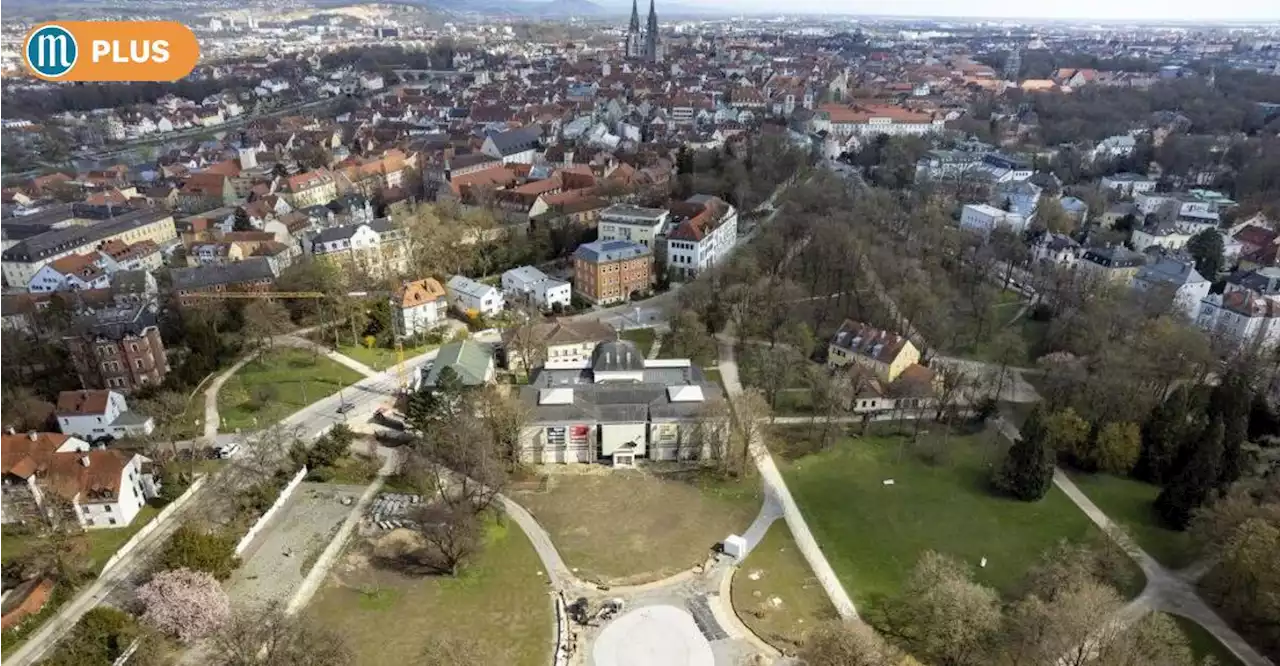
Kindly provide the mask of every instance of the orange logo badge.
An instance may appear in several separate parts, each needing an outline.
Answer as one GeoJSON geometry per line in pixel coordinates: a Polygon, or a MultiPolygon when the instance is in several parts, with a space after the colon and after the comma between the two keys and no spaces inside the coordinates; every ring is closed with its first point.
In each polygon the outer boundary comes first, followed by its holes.
{"type": "Polygon", "coordinates": [[[30,31],[23,42],[23,58],[29,72],[38,78],[53,81],[175,81],[188,75],[198,63],[200,53],[198,41],[192,31],[180,23],[168,21],[130,21],[110,22],[64,21],[39,25],[30,31]]]}

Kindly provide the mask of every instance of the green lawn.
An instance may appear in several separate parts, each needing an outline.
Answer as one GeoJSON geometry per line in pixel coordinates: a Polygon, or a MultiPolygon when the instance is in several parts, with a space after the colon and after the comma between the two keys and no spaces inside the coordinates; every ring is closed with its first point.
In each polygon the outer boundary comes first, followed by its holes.
{"type": "Polygon", "coordinates": [[[703,373],[707,380],[708,381],[720,385],[723,389],[723,380],[718,368],[704,368],[703,373]]]}
{"type": "Polygon", "coordinates": [[[857,604],[873,610],[897,592],[921,554],[927,550],[941,551],[973,566],[977,580],[1008,593],[1032,564],[1062,539],[1079,542],[1101,537],[1085,516],[1056,487],[1040,502],[1026,503],[993,495],[989,488],[990,468],[1000,460],[1002,445],[989,434],[952,434],[944,447],[937,440],[944,437],[940,425],[921,439],[935,438],[936,449],[946,451],[942,460],[931,466],[914,453],[906,438],[882,435],[843,439],[830,449],[781,465],[790,489],[829,560],[857,604]],[[978,568],[984,556],[988,566],[978,568]],[[894,485],[882,484],[892,478],[894,485]]]}
{"type": "Polygon", "coordinates": [[[1170,614],[1186,637],[1194,655],[1197,660],[1202,660],[1206,657],[1212,656],[1216,659],[1218,666],[1244,666],[1242,662],[1208,631],[1190,619],[1174,614],[1170,614]]]}
{"type": "Polygon", "coordinates": [[[117,529],[92,530],[86,533],[89,543],[89,556],[93,563],[94,571],[100,571],[110,557],[159,513],[159,510],[148,505],[142,508],[128,527],[117,529]]]}
{"type": "MultiPolygon", "coordinates": [[[[379,347],[368,348],[363,346],[348,345],[338,348],[339,353],[364,364],[377,371],[385,370],[398,363],[398,355],[394,349],[379,347]]],[[[404,353],[405,359],[410,359],[437,348],[441,345],[420,345],[412,347],[404,347],[404,353]]]]}
{"type": "Polygon", "coordinates": [[[356,665],[415,664],[428,638],[434,635],[456,636],[476,642],[484,656],[475,663],[520,666],[542,666],[549,662],[554,619],[546,578],[536,554],[523,532],[512,521],[489,525],[486,547],[458,578],[403,574],[371,566],[361,553],[351,554],[346,562],[340,562],[307,610],[314,619],[343,635],[356,657],[356,665]]]}
{"type": "Polygon", "coordinates": [[[293,348],[279,348],[268,351],[246,365],[225,383],[218,396],[222,432],[229,432],[237,428],[249,430],[266,427],[307,405],[330,395],[362,378],[359,373],[309,350],[293,348]]]}
{"type": "Polygon", "coordinates": [[[774,413],[778,415],[802,415],[807,416],[813,414],[812,392],[806,389],[789,389],[778,392],[774,413]]]}
{"type": "Polygon", "coordinates": [[[805,632],[816,624],[836,617],[835,610],[796,545],[784,519],[778,519],[769,528],[764,537],[735,573],[732,583],[732,605],[742,621],[756,634],[778,649],[793,653],[801,646],[805,632]]]}
{"type": "Polygon", "coordinates": [[[642,353],[647,355],[650,351],[656,339],[656,334],[654,330],[650,328],[641,328],[637,329],[629,329],[620,333],[621,338],[635,343],[642,353]]]}
{"type": "Polygon", "coordinates": [[[1143,549],[1167,567],[1178,569],[1191,564],[1195,555],[1192,542],[1189,534],[1168,529],[1162,526],[1152,505],[1161,490],[1158,486],[1141,481],[1104,474],[1092,474],[1072,473],[1071,477],[1084,493],[1114,521],[1121,525],[1143,549]]]}

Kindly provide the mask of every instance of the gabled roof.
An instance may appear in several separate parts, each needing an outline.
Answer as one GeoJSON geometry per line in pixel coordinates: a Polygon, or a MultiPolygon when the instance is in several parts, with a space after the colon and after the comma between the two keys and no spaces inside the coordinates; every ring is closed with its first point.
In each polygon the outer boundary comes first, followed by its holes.
{"type": "Polygon", "coordinates": [[[36,484],[46,491],[52,491],[67,500],[79,498],[80,503],[110,501],[118,496],[124,470],[136,456],[113,450],[98,449],[62,452],[57,451],[72,437],[56,433],[35,433],[33,437],[27,434],[6,434],[0,437],[0,471],[25,479],[36,478],[36,484]]]}
{"type": "Polygon", "coordinates": [[[439,300],[446,296],[445,290],[435,278],[426,278],[424,279],[405,283],[396,293],[395,300],[398,306],[402,308],[408,308],[439,300]]]}
{"type": "Polygon", "coordinates": [[[499,153],[504,156],[510,156],[528,150],[536,148],[540,137],[540,131],[535,127],[525,127],[498,133],[491,134],[489,138],[499,153]]]}
{"type": "Polygon", "coordinates": [[[829,344],[882,363],[891,363],[909,342],[902,336],[846,318],[831,340],[829,344]]]}
{"type": "Polygon", "coordinates": [[[100,415],[106,412],[111,390],[72,390],[74,391],[60,391],[56,405],[56,414],[60,416],[81,415],[100,415]]]}
{"type": "Polygon", "coordinates": [[[269,260],[265,257],[252,257],[241,261],[218,265],[208,265],[171,269],[170,273],[174,290],[182,291],[198,290],[220,285],[231,285],[256,282],[275,279],[269,260]]]}
{"type": "Polygon", "coordinates": [[[442,369],[446,367],[451,367],[465,386],[474,386],[484,384],[487,380],[487,370],[492,358],[487,348],[471,340],[463,340],[442,346],[437,354],[434,365],[426,378],[426,386],[434,386],[442,369]]]}

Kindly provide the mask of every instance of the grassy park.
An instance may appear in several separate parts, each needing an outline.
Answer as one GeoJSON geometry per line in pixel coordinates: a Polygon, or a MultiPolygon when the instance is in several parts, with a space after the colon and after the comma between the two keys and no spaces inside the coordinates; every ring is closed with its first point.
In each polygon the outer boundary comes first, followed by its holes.
{"type": "Polygon", "coordinates": [[[252,430],[268,426],[311,403],[331,395],[343,387],[351,385],[362,378],[360,374],[310,350],[294,348],[276,348],[268,351],[247,364],[224,384],[218,396],[220,414],[223,421],[221,429],[225,432],[235,429],[252,430]]]}
{"type": "Polygon", "coordinates": [[[796,545],[785,521],[779,518],[769,528],[764,537],[734,574],[731,591],[733,606],[743,623],[764,640],[779,649],[793,652],[800,646],[805,632],[816,624],[836,617],[835,610],[796,545]]]}
{"type": "Polygon", "coordinates": [[[314,619],[344,636],[355,655],[357,665],[416,664],[430,636],[454,636],[476,643],[484,658],[477,663],[541,666],[550,660],[553,612],[542,567],[530,542],[513,522],[493,522],[487,528],[485,549],[456,577],[404,574],[372,565],[365,554],[355,551],[339,562],[307,610],[314,619]]]}
{"type": "MultiPolygon", "coordinates": [[[[339,347],[338,352],[364,364],[377,371],[383,371],[399,363],[395,349],[376,346],[372,347],[366,347],[362,345],[348,345],[339,347]]],[[[441,346],[437,345],[420,345],[404,348],[404,356],[406,360],[428,352],[441,346]]]]}
{"type": "Polygon", "coordinates": [[[661,579],[702,563],[716,544],[727,535],[744,531],[760,509],[761,493],[758,479],[751,477],[742,481],[724,482],[693,473],[656,475],[640,471],[587,469],[581,473],[568,471],[550,476],[545,488],[518,492],[515,496],[549,532],[568,565],[586,580],[616,585],[641,583],[661,579]],[[625,507],[625,514],[619,514],[619,507],[625,507]]]}
{"type": "MultiPolygon", "coordinates": [[[[1056,487],[1040,502],[1026,503],[994,495],[988,485],[992,466],[1002,459],[1003,441],[989,431],[946,433],[936,425],[913,447],[908,437],[882,434],[843,439],[825,451],[809,454],[781,466],[794,497],[835,570],[859,606],[873,609],[898,591],[920,554],[929,549],[948,554],[974,566],[977,581],[1008,593],[1033,563],[1061,540],[1079,542],[1102,537],[1084,515],[1056,487]]],[[[790,432],[802,439],[803,429],[777,432],[774,441],[790,432]]]]}
{"type": "Polygon", "coordinates": [[[656,339],[656,334],[653,328],[639,328],[622,331],[620,335],[621,338],[635,343],[642,353],[647,355],[651,349],[656,339]]]}
{"type": "Polygon", "coordinates": [[[1132,479],[1103,474],[1080,474],[1072,473],[1071,477],[1083,492],[1114,521],[1120,525],[1144,550],[1166,567],[1177,569],[1191,564],[1195,556],[1190,534],[1168,529],[1161,524],[1153,504],[1161,489],[1155,485],[1132,479]]]}

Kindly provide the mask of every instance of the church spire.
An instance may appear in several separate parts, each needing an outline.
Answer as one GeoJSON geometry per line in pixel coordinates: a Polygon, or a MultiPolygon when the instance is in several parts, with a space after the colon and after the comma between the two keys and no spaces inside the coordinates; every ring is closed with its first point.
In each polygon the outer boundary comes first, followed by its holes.
{"type": "Polygon", "coordinates": [[[645,35],[645,59],[652,63],[657,63],[662,61],[662,55],[660,49],[658,38],[658,20],[655,5],[655,0],[650,0],[650,5],[645,35]]]}
{"type": "Polygon", "coordinates": [[[638,0],[633,0],[633,6],[630,20],[629,31],[635,33],[640,31],[640,24],[638,10],[638,0]]]}

